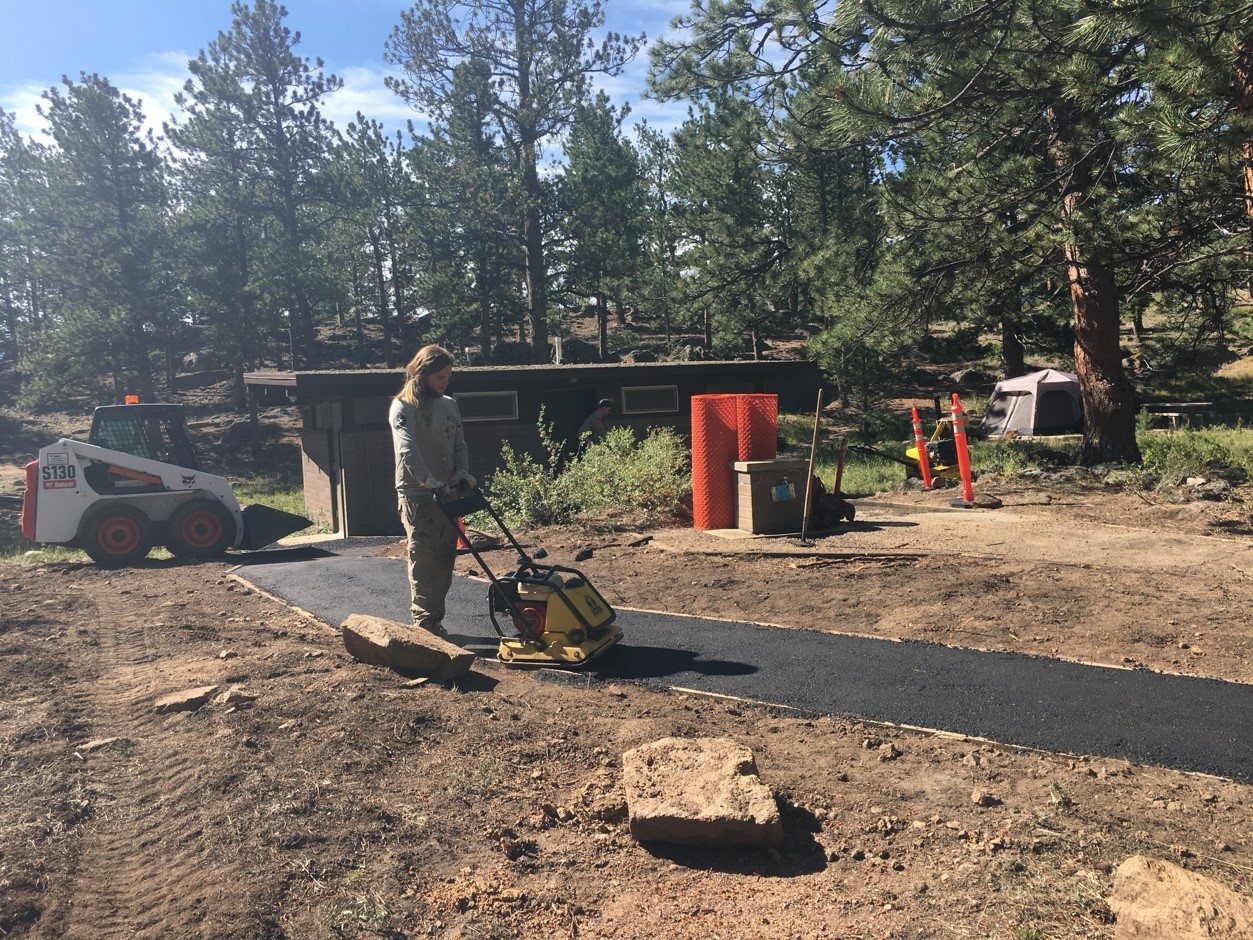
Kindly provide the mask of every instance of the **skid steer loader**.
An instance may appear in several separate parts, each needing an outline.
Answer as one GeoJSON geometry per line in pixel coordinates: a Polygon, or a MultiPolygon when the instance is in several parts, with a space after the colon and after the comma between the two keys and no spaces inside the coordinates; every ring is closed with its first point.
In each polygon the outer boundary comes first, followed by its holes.
{"type": "Polygon", "coordinates": [[[80,547],[101,567],[121,568],[142,560],[154,545],[165,545],[176,557],[215,558],[234,548],[259,549],[312,524],[308,518],[257,504],[242,509],[227,479],[202,471],[188,433],[182,405],[129,403],[95,408],[88,443],[64,438],[41,449],[38,458],[25,466],[25,491],[22,498],[21,531],[32,542],[80,547]]]}

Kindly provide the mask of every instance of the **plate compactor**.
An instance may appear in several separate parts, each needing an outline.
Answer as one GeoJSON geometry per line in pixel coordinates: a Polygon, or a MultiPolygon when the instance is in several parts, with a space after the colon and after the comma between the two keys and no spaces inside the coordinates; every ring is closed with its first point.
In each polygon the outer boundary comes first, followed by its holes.
{"type": "Polygon", "coordinates": [[[583,667],[623,639],[623,630],[615,623],[616,612],[579,570],[558,565],[541,565],[536,560],[547,557],[542,548],[529,556],[479,490],[460,491],[452,498],[439,504],[454,526],[460,527],[460,519],[476,511],[487,511],[518,555],[516,570],[498,578],[469,538],[463,536],[464,542],[489,579],[488,600],[490,619],[499,637],[498,659],[506,665],[583,667]],[[509,630],[501,627],[500,616],[508,615],[509,630]]]}

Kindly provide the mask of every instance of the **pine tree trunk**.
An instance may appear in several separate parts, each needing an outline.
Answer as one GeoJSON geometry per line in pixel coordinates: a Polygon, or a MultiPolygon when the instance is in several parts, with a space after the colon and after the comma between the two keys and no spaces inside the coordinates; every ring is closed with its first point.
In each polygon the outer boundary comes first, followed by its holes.
{"type": "Polygon", "coordinates": [[[1001,317],[1002,354],[1001,359],[1003,378],[1015,378],[1025,374],[1025,350],[1021,335],[1021,302],[1019,293],[1016,289],[1006,298],[1001,317]]]}
{"type": "MultiPolygon", "coordinates": [[[[1253,115],[1253,38],[1244,37],[1239,42],[1234,81],[1236,111],[1245,116],[1253,115]]],[[[1253,141],[1245,140],[1242,147],[1243,165],[1243,188],[1247,216],[1253,221],[1253,141]]]]}
{"type": "Polygon", "coordinates": [[[1083,259],[1078,245],[1067,245],[1065,249],[1074,315],[1075,341],[1075,362],[1084,414],[1084,433],[1080,454],[1080,465],[1087,466],[1109,462],[1140,463],[1141,457],[1136,439],[1136,410],[1134,389],[1123,368],[1119,338],[1119,308],[1112,271],[1103,263],[1083,259]]]}
{"type": "Polygon", "coordinates": [[[480,243],[476,249],[476,282],[481,358],[484,365],[491,364],[493,351],[493,326],[489,284],[486,272],[488,263],[486,247],[480,243]]]}
{"type": "Polygon", "coordinates": [[[523,224],[523,241],[528,313],[531,331],[531,345],[538,362],[546,362],[549,358],[548,342],[546,274],[543,249],[543,234],[541,216],[542,193],[535,161],[534,145],[524,151],[523,183],[527,201],[523,224]]]}
{"type": "Polygon", "coordinates": [[[235,408],[241,411],[250,405],[250,398],[244,378],[244,371],[243,362],[237,357],[233,365],[232,386],[232,397],[235,408]]]}
{"type": "MultiPolygon", "coordinates": [[[[371,230],[370,237],[373,256],[373,264],[382,330],[383,356],[386,368],[395,368],[395,360],[392,337],[391,305],[389,300],[384,271],[382,244],[377,232],[371,230]]],[[[365,351],[363,346],[360,358],[365,359],[365,351]]]]}
{"type": "Polygon", "coordinates": [[[1145,330],[1143,319],[1143,313],[1142,309],[1136,309],[1132,317],[1132,324],[1133,346],[1131,353],[1132,374],[1136,376],[1143,376],[1146,368],[1146,364],[1143,353],[1144,336],[1145,330]]]}
{"type": "Polygon", "coordinates": [[[3,282],[3,287],[7,343],[5,347],[6,358],[11,362],[19,362],[18,351],[18,325],[17,308],[12,297],[12,289],[7,277],[3,282]]]}
{"type": "Polygon", "coordinates": [[[620,281],[614,286],[615,299],[614,303],[616,322],[619,327],[624,327],[627,325],[626,308],[623,299],[622,283],[620,281]]]}
{"type": "MultiPolygon", "coordinates": [[[[355,304],[353,308],[355,343],[357,350],[358,367],[364,369],[368,367],[366,355],[366,343],[364,327],[360,304],[355,304]]],[[[393,364],[389,362],[387,367],[391,368],[393,364]]]]}
{"type": "Polygon", "coordinates": [[[1081,244],[1091,182],[1091,161],[1098,156],[1062,105],[1049,114],[1054,133],[1049,149],[1065,187],[1061,198],[1060,219],[1066,238],[1064,253],[1072,303],[1075,338],[1074,354],[1084,418],[1084,433],[1079,456],[1080,465],[1089,466],[1107,462],[1139,464],[1141,457],[1136,439],[1136,398],[1134,389],[1123,368],[1119,333],[1120,309],[1112,267],[1094,248],[1081,244]],[[1082,145],[1075,146],[1074,137],[1081,138],[1082,145]],[[1077,158],[1070,156],[1076,151],[1082,155],[1077,158]]]}
{"type": "Polygon", "coordinates": [[[594,294],[596,302],[598,333],[598,354],[601,361],[607,361],[609,353],[608,340],[608,310],[606,294],[598,288],[594,294]]]}
{"type": "Polygon", "coordinates": [[[168,320],[164,320],[162,325],[163,341],[163,362],[166,385],[172,398],[175,393],[176,358],[173,346],[174,340],[168,320]]]}

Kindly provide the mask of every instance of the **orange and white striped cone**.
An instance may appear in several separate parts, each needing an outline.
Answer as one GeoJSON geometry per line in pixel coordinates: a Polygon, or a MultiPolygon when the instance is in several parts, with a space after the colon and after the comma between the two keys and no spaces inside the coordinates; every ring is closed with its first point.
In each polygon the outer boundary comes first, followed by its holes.
{"type": "Polygon", "coordinates": [[[921,421],[917,408],[913,407],[911,411],[911,416],[921,478],[925,489],[932,490],[932,481],[926,444],[921,421]]]}
{"type": "Polygon", "coordinates": [[[951,505],[962,508],[973,508],[974,498],[964,413],[957,393],[953,393],[951,414],[959,472],[961,478],[963,497],[961,501],[954,500],[951,505]]]}

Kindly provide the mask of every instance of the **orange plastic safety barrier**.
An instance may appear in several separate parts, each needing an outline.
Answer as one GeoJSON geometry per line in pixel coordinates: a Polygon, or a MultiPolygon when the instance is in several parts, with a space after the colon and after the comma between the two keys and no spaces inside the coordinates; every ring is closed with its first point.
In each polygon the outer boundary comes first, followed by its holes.
{"type": "Polygon", "coordinates": [[[929,455],[927,449],[921,421],[917,407],[912,407],[911,416],[921,478],[925,489],[929,490],[933,487],[929,463],[929,455]]]}
{"type": "Polygon", "coordinates": [[[692,456],[693,526],[698,529],[734,528],[736,505],[735,476],[731,464],[736,461],[769,460],[776,458],[778,399],[774,394],[712,394],[692,396],[692,456]]]}
{"type": "Polygon", "coordinates": [[[692,457],[693,527],[704,530],[730,528],[735,525],[735,482],[730,463],[738,459],[738,421],[737,394],[713,394],[692,396],[692,457]]]}
{"type": "Polygon", "coordinates": [[[736,394],[737,459],[742,461],[775,459],[777,452],[777,423],[778,401],[776,394],[736,394]]]}
{"type": "Polygon", "coordinates": [[[968,508],[973,506],[974,497],[972,485],[971,468],[968,447],[964,413],[957,393],[952,393],[952,422],[957,455],[958,466],[961,479],[964,505],[968,508]]]}

